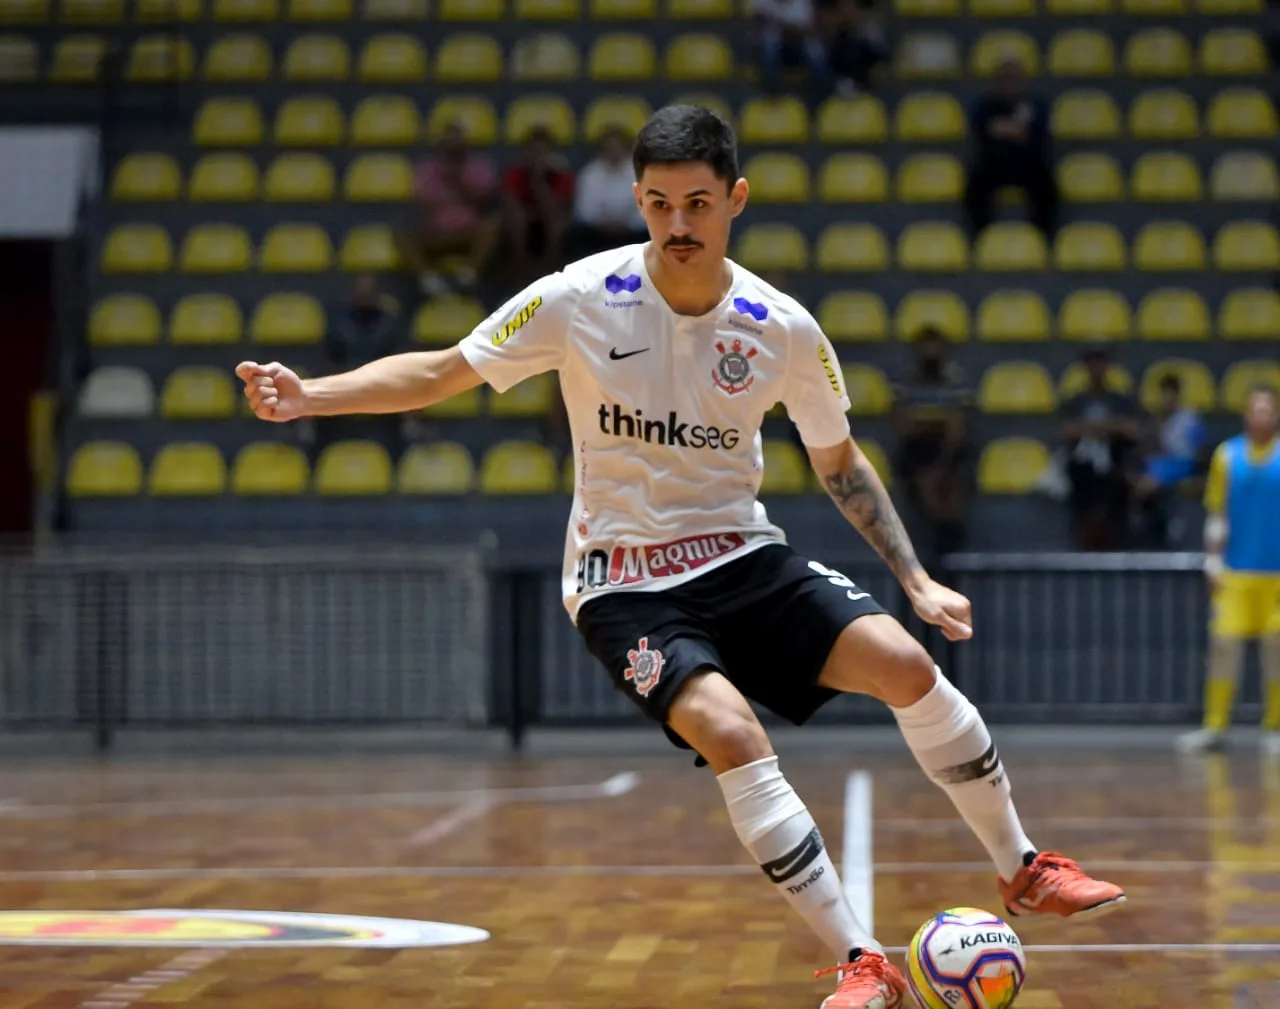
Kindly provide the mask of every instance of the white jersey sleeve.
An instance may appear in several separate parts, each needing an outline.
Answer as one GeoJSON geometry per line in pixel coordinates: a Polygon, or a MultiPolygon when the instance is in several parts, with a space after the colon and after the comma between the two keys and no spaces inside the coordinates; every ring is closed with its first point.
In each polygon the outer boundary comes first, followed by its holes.
{"type": "Polygon", "coordinates": [[[464,357],[485,382],[501,394],[531,376],[560,368],[565,360],[569,343],[569,335],[581,294],[564,273],[554,273],[539,279],[501,306],[459,344],[464,357]]]}
{"type": "Polygon", "coordinates": [[[849,436],[850,428],[847,416],[850,405],[837,357],[830,343],[812,316],[803,311],[792,320],[788,369],[782,392],[782,401],[790,417],[798,429],[804,445],[814,448],[825,448],[838,444],[849,436]]]}

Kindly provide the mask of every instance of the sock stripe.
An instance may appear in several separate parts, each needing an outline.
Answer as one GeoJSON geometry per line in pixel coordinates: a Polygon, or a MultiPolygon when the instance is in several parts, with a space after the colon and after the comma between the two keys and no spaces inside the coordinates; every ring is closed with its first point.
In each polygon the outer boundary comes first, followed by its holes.
{"type": "Polygon", "coordinates": [[[798,875],[810,866],[825,851],[825,843],[816,825],[800,843],[779,858],[765,862],[760,866],[770,880],[776,884],[782,883],[798,875]]]}
{"type": "Polygon", "coordinates": [[[993,741],[985,752],[978,758],[932,772],[932,777],[939,785],[951,785],[980,780],[999,772],[1001,765],[996,745],[993,741]]]}

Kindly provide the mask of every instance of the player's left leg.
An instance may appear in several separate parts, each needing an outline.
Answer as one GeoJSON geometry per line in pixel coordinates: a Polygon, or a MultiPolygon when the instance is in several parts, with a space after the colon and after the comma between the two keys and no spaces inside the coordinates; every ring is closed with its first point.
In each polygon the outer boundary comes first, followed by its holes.
{"type": "Polygon", "coordinates": [[[1268,591],[1271,597],[1263,635],[1259,638],[1260,658],[1262,668],[1264,711],[1262,726],[1263,732],[1263,746],[1266,752],[1273,755],[1280,755],[1280,577],[1268,579],[1268,591]]]}

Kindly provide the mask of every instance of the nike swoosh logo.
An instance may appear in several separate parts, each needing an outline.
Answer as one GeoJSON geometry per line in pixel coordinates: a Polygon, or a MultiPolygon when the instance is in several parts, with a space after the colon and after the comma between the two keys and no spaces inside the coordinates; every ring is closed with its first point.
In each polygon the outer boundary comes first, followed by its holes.
{"type": "Polygon", "coordinates": [[[618,361],[645,352],[651,348],[644,348],[623,353],[619,353],[617,348],[612,348],[609,355],[611,360],[618,361]]]}
{"type": "Polygon", "coordinates": [[[860,592],[856,593],[851,590],[847,590],[847,596],[850,601],[856,601],[870,596],[869,592],[860,592]]]}
{"type": "Polygon", "coordinates": [[[823,852],[825,844],[816,825],[805,838],[793,849],[778,859],[766,863],[760,866],[773,883],[781,883],[797,875],[809,866],[823,852]]]}

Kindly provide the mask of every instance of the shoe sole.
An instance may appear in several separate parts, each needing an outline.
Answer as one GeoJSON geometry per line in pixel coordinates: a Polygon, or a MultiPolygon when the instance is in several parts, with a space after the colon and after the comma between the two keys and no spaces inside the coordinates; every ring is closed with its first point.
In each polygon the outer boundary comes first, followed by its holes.
{"type": "Polygon", "coordinates": [[[1043,914],[1038,914],[1034,911],[1018,912],[1006,905],[1005,910],[1011,916],[1023,921],[1031,921],[1038,917],[1043,918],[1074,920],[1099,918],[1119,910],[1127,901],[1126,895],[1122,894],[1116,898],[1078,911],[1066,916],[1043,914]]]}

